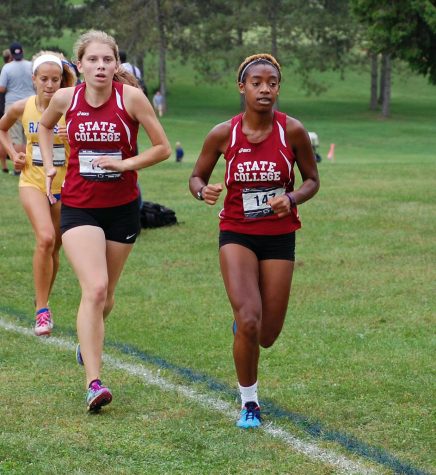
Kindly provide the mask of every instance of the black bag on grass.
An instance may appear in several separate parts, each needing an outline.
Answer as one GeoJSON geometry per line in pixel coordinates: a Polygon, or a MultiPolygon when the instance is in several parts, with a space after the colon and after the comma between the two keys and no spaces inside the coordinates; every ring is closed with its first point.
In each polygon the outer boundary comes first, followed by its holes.
{"type": "Polygon", "coordinates": [[[146,201],[144,201],[141,208],[140,213],[140,220],[142,228],[153,228],[173,225],[177,224],[177,220],[176,215],[174,211],[160,204],[146,201]]]}

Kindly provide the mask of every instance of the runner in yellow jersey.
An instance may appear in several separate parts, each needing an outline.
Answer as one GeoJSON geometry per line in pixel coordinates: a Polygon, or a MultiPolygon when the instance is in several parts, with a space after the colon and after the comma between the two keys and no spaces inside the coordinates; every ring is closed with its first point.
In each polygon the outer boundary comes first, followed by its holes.
{"type": "MultiPolygon", "coordinates": [[[[33,228],[36,240],[36,244],[33,259],[33,271],[35,291],[35,332],[36,336],[50,335],[53,327],[52,315],[48,305],[48,299],[59,267],[59,250],[61,245],[60,228],[60,201],[50,206],[46,193],[46,178],[39,146],[38,135],[39,120],[55,92],[60,88],[74,85],[76,78],[71,68],[57,53],[41,52],[34,56],[32,66],[33,79],[36,95],[18,101],[12,105],[0,120],[0,141],[13,161],[16,169],[21,171],[19,182],[19,193],[21,202],[33,228]],[[21,120],[27,140],[26,153],[15,151],[8,131],[17,120],[21,120]]],[[[62,116],[55,130],[53,161],[58,171],[52,186],[52,192],[57,194],[59,199],[69,154],[69,146],[66,138],[65,121],[62,116]]]]}

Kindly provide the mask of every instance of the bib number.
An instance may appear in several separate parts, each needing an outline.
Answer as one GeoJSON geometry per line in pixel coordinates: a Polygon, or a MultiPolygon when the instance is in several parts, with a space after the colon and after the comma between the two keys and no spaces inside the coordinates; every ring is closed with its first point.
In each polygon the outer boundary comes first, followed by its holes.
{"type": "MultiPolygon", "coordinates": [[[[65,156],[65,146],[62,144],[53,144],[53,166],[58,167],[64,166],[66,161],[65,156]]],[[[43,162],[41,153],[40,148],[38,143],[32,143],[32,165],[34,166],[43,167],[43,162]]]]}
{"type": "Polygon", "coordinates": [[[268,216],[274,214],[272,208],[266,203],[273,198],[285,194],[285,189],[280,187],[273,187],[269,188],[246,188],[242,190],[243,208],[245,218],[253,219],[268,216]]]}
{"type": "Polygon", "coordinates": [[[121,151],[117,150],[109,151],[111,150],[81,150],[79,153],[80,175],[84,178],[91,181],[111,181],[119,179],[121,176],[121,172],[106,169],[93,165],[93,161],[100,156],[108,156],[114,159],[122,160],[122,156],[121,151]]]}

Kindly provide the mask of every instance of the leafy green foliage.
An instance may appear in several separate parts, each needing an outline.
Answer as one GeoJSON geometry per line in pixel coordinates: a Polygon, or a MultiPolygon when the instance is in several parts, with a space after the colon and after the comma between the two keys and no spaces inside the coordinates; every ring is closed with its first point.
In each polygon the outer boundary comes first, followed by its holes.
{"type": "Polygon", "coordinates": [[[43,2],[35,2],[28,0],[2,0],[0,3],[0,43],[7,46],[13,41],[20,41],[24,48],[31,47],[34,49],[38,48],[44,38],[56,37],[63,28],[69,25],[69,20],[74,17],[73,13],[74,9],[68,0],[47,0],[43,2]]]}
{"type": "Polygon", "coordinates": [[[359,20],[366,28],[366,36],[372,51],[389,53],[393,57],[397,57],[406,61],[413,70],[429,78],[430,82],[436,85],[436,5],[429,0],[400,0],[385,2],[380,2],[376,0],[352,0],[353,9],[359,20]]]}

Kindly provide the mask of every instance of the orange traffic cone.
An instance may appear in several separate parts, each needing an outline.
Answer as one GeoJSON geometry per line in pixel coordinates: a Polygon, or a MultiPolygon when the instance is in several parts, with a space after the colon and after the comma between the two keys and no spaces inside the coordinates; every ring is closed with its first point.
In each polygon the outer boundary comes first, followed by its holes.
{"type": "Polygon", "coordinates": [[[335,144],[331,144],[330,147],[329,151],[327,155],[327,159],[332,160],[333,162],[335,161],[334,154],[335,148],[335,144]]]}

